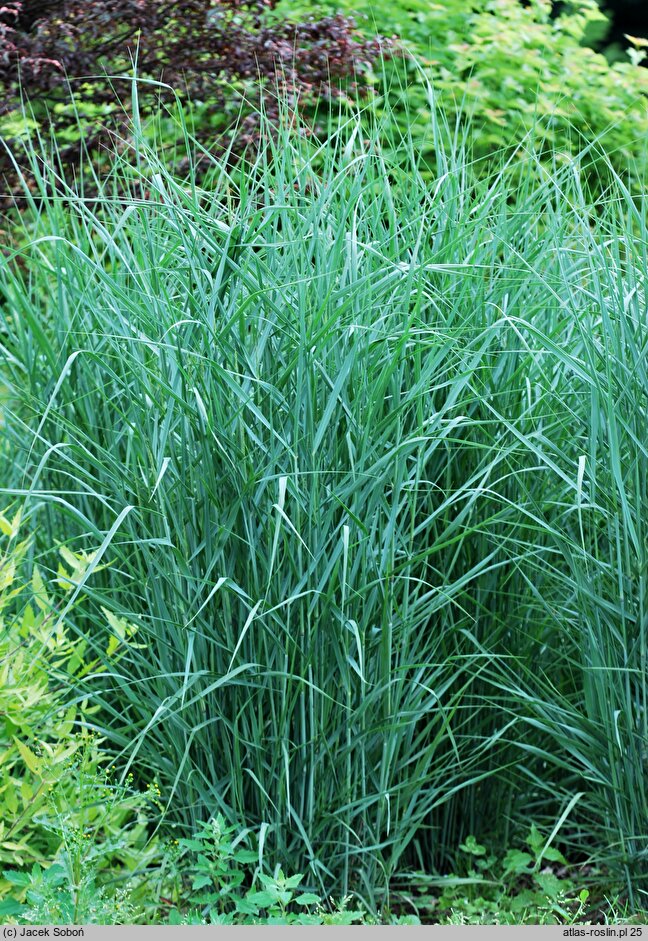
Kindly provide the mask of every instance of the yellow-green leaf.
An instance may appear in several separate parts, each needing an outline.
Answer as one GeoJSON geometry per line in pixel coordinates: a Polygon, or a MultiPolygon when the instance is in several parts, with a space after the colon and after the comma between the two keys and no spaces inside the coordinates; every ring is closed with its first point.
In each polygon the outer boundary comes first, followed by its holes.
{"type": "Polygon", "coordinates": [[[15,787],[12,780],[9,779],[3,793],[3,803],[11,814],[15,814],[18,809],[18,801],[15,787]]]}
{"type": "Polygon", "coordinates": [[[32,581],[32,587],[36,603],[42,611],[46,611],[52,606],[44,584],[40,571],[37,566],[34,566],[32,581]]]}
{"type": "Polygon", "coordinates": [[[75,586],[70,575],[60,562],[57,571],[58,575],[57,580],[57,584],[66,591],[72,590],[75,586]]]}
{"type": "Polygon", "coordinates": [[[24,743],[14,737],[14,740],[25,763],[29,770],[36,774],[39,774],[41,762],[31,749],[24,743]]]}

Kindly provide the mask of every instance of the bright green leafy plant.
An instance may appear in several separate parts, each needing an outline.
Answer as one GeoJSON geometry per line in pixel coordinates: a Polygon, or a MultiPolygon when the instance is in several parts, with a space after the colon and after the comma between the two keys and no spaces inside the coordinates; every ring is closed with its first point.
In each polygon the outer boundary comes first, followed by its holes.
{"type": "MultiPolygon", "coordinates": [[[[258,845],[253,848],[250,831],[237,832],[235,827],[227,825],[223,817],[219,815],[202,825],[191,838],[183,838],[178,841],[183,852],[177,863],[177,871],[181,876],[180,905],[172,910],[169,916],[170,923],[193,922],[220,924],[246,923],[291,924],[314,924],[331,923],[333,915],[322,912],[320,895],[302,890],[303,874],[285,876],[280,867],[271,875],[261,870],[261,856],[258,845]],[[182,901],[189,911],[182,915],[182,901]]],[[[337,907],[337,923],[351,924],[364,921],[366,912],[337,907]]]]}
{"type": "Polygon", "coordinates": [[[135,909],[130,900],[129,887],[109,890],[97,882],[97,874],[95,868],[86,869],[76,878],[66,864],[58,860],[43,868],[36,862],[29,871],[9,871],[4,874],[15,893],[23,896],[24,902],[20,904],[11,898],[4,904],[4,911],[20,923],[75,925],[82,924],[126,924],[134,921],[135,909]]]}
{"type": "Polygon", "coordinates": [[[600,174],[609,179],[598,149],[603,150],[616,170],[630,176],[641,189],[647,165],[648,113],[648,71],[634,60],[609,64],[605,58],[585,45],[588,36],[605,28],[605,18],[595,0],[570,0],[556,16],[552,0],[535,0],[524,4],[516,0],[476,0],[467,5],[463,0],[400,0],[396,4],[380,0],[326,0],[313,4],[308,0],[281,0],[278,10],[282,15],[301,15],[310,9],[334,8],[360,14],[364,30],[398,35],[418,61],[385,63],[384,75],[376,75],[379,111],[383,109],[385,96],[390,104],[384,110],[405,134],[412,132],[433,173],[437,168],[436,142],[430,134],[434,95],[442,100],[448,119],[449,133],[453,135],[457,122],[468,138],[468,149],[480,173],[502,154],[516,154],[514,165],[520,162],[528,173],[524,152],[530,147],[547,161],[567,159],[595,141],[599,142],[589,157],[596,166],[590,180],[600,174]]]}
{"type": "Polygon", "coordinates": [[[554,846],[548,846],[536,827],[532,825],[527,840],[527,848],[523,850],[509,849],[503,857],[491,853],[471,835],[459,847],[465,871],[447,877],[447,883],[433,904],[435,920],[450,924],[569,924],[583,920],[590,892],[579,882],[578,871],[569,867],[565,858],[554,846]]]}
{"type": "MultiPolygon", "coordinates": [[[[30,539],[20,540],[21,513],[0,516],[0,894],[0,913],[50,922],[82,917],[84,896],[94,905],[102,894],[94,881],[103,866],[136,866],[147,857],[146,812],[156,794],[140,795],[113,782],[106,768],[110,758],[102,749],[99,737],[89,729],[95,711],[87,700],[76,701],[71,693],[75,684],[95,670],[98,661],[88,660],[86,641],[73,638],[60,617],[61,598],[57,604],[55,583],[47,586],[39,568],[34,566],[31,584],[23,577],[30,539]],[[66,898],[62,886],[65,875],[69,890],[66,898]]],[[[57,580],[67,594],[92,561],[63,549],[57,580]]],[[[132,635],[132,626],[119,625],[111,614],[108,625],[106,655],[118,659],[132,635]]]]}
{"type": "MultiPolygon", "coordinates": [[[[272,874],[263,871],[263,843],[248,830],[238,831],[220,815],[201,825],[192,837],[177,840],[179,851],[173,866],[173,872],[166,875],[167,890],[176,894],[176,902],[167,915],[171,924],[277,924],[346,925],[375,923],[364,908],[348,907],[353,898],[348,897],[338,903],[329,900],[325,903],[319,894],[303,889],[304,874],[287,875],[278,866],[272,874]],[[169,890],[169,881],[174,884],[169,890]]],[[[388,919],[391,923],[419,923],[415,916],[388,919]]]]}

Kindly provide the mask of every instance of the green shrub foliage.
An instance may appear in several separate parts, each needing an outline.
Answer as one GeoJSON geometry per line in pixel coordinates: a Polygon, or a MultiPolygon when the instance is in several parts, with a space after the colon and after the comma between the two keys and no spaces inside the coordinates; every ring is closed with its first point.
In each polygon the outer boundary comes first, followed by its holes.
{"type": "MultiPolygon", "coordinates": [[[[71,882],[81,883],[81,858],[101,846],[103,854],[103,867],[135,864],[135,856],[143,853],[147,838],[144,817],[138,819],[148,800],[119,786],[107,771],[109,756],[103,751],[98,736],[89,729],[97,707],[72,695],[73,687],[96,669],[99,661],[87,658],[87,641],[73,637],[59,616],[61,599],[56,600],[56,585],[48,585],[38,567],[34,567],[31,582],[25,578],[26,559],[31,539],[20,540],[21,513],[0,516],[0,891],[2,898],[0,915],[22,912],[25,893],[35,881],[47,888],[66,862],[71,882]],[[54,859],[60,860],[50,876],[45,875],[54,859]]],[[[127,636],[114,636],[109,627],[106,633],[110,654],[116,662],[127,636]]],[[[88,561],[63,552],[78,576],[87,567],[88,561]]],[[[61,564],[58,579],[67,591],[71,590],[71,574],[61,564]]],[[[70,904],[73,912],[76,896],[72,891],[70,904]]]]}
{"type": "MultiPolygon", "coordinates": [[[[456,121],[469,128],[470,154],[492,166],[494,155],[516,153],[523,162],[529,135],[533,137],[533,147],[554,159],[564,160],[596,139],[601,142],[614,168],[639,182],[645,180],[648,132],[648,70],[638,66],[646,50],[638,48],[633,60],[609,64],[603,56],[584,45],[587,36],[604,18],[595,0],[575,0],[561,5],[560,16],[552,15],[552,0],[476,0],[468,4],[460,0],[399,0],[398,4],[375,0],[318,0],[317,9],[345,9],[364,15],[364,29],[398,35],[416,58],[416,62],[388,66],[381,86],[390,100],[389,112],[403,129],[413,127],[423,155],[436,168],[435,148],[430,133],[430,114],[434,107],[428,91],[428,81],[443,102],[451,132],[456,121]]],[[[279,11],[285,15],[302,15],[316,7],[307,0],[280,0],[279,11]]]]}

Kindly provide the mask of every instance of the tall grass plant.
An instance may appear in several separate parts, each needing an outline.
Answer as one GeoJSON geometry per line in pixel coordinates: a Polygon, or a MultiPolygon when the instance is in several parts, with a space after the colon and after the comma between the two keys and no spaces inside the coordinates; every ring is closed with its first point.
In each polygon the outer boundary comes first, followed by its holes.
{"type": "Polygon", "coordinates": [[[352,886],[375,908],[398,873],[448,867],[458,842],[471,832],[504,843],[532,818],[552,842],[605,863],[624,879],[635,905],[645,896],[647,864],[646,712],[648,460],[645,436],[648,402],[647,247],[646,206],[618,177],[595,205],[582,182],[588,154],[544,171],[530,145],[511,184],[505,166],[478,182],[462,145],[433,110],[429,130],[438,170],[431,184],[420,175],[416,150],[406,139],[387,149],[379,125],[370,136],[354,117],[323,145],[298,133],[290,113],[259,156],[242,170],[215,159],[207,188],[171,176],[138,127],[89,201],[39,143],[31,154],[40,189],[28,192],[15,247],[0,262],[0,343],[5,434],[13,460],[3,462],[4,494],[17,500],[46,547],[64,539],[71,551],[97,552],[71,590],[67,614],[106,663],[91,692],[102,708],[97,724],[138,775],[160,781],[168,819],[190,827],[219,812],[260,827],[263,846],[321,890],[345,893],[352,886]],[[104,608],[138,629],[138,641],[116,665],[107,656],[104,608]],[[79,593],[87,595],[82,619],[72,605],[79,593]]]}

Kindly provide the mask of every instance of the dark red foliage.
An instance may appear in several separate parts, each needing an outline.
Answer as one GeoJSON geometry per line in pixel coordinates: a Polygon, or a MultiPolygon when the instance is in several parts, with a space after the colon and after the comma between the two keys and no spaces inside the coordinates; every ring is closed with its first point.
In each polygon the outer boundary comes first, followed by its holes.
{"type": "MultiPolygon", "coordinates": [[[[139,78],[156,80],[198,99],[222,100],[223,91],[218,79],[251,81],[256,88],[279,85],[292,103],[337,95],[340,82],[347,81],[355,91],[367,65],[392,48],[392,42],[378,37],[368,40],[360,36],[353,20],[339,15],[292,24],[278,18],[267,19],[277,0],[0,0],[0,115],[15,107],[21,86],[31,100],[65,101],[77,79],[129,73],[135,60],[139,78]]],[[[108,81],[94,84],[94,102],[114,101],[115,92],[108,81]]],[[[249,145],[255,136],[248,121],[244,145],[249,145]]],[[[52,121],[64,123],[72,118],[50,112],[52,121]]]]}
{"type": "Polygon", "coordinates": [[[103,67],[126,66],[137,53],[138,73],[174,84],[186,81],[193,88],[202,87],[219,75],[241,78],[270,78],[280,70],[290,81],[330,91],[332,79],[349,76],[377,57],[382,45],[379,39],[367,41],[359,38],[352,20],[339,16],[297,24],[263,25],[264,14],[275,5],[275,0],[82,0],[7,0],[0,8],[0,80],[5,87],[4,108],[21,72],[22,82],[31,89],[48,90],[60,86],[65,76],[95,75],[103,67]]]}
{"type": "MultiPolygon", "coordinates": [[[[158,80],[194,95],[211,94],[216,78],[257,80],[262,83],[279,79],[288,92],[298,96],[308,91],[318,95],[335,95],[338,80],[360,76],[365,66],[390,47],[388,40],[361,38],[352,20],[338,15],[292,25],[284,21],[265,22],[267,13],[275,6],[276,0],[4,0],[0,0],[0,114],[14,107],[20,83],[31,97],[64,97],[68,92],[67,79],[127,72],[136,58],[138,76],[158,80]]],[[[109,98],[113,93],[106,82],[96,92],[109,98]]]]}

